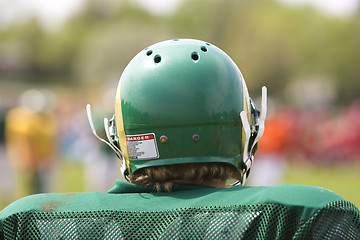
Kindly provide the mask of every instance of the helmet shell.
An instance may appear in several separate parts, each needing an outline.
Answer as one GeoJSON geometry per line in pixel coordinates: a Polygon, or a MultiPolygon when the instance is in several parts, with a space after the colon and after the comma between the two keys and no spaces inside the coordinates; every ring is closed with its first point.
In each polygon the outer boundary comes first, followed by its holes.
{"type": "Polygon", "coordinates": [[[242,136],[242,125],[239,113],[245,109],[249,112],[249,98],[246,86],[240,70],[228,55],[215,46],[204,41],[188,39],[177,39],[157,43],[143,50],[133,58],[123,72],[117,90],[115,108],[115,117],[120,146],[126,161],[127,166],[131,173],[143,167],[174,164],[206,162],[220,162],[229,163],[241,169],[243,145],[242,136]],[[150,137],[144,140],[141,136],[150,137]]]}

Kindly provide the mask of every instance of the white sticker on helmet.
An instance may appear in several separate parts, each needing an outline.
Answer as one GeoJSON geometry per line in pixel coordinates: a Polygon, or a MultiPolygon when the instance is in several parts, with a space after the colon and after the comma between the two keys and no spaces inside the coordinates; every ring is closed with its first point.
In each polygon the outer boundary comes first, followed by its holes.
{"type": "Polygon", "coordinates": [[[159,157],[155,134],[153,133],[147,133],[149,134],[133,135],[126,135],[127,147],[128,147],[129,159],[132,160],[142,160],[155,159],[159,157]]]}

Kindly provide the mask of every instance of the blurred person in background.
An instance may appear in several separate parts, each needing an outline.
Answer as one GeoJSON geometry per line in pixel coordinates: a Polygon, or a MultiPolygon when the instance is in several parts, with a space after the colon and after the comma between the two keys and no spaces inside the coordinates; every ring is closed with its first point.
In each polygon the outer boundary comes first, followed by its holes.
{"type": "MultiPolygon", "coordinates": [[[[84,107],[84,98],[78,94],[71,93],[67,92],[65,95],[61,96],[62,101],[58,105],[59,121],[61,130],[59,135],[61,150],[61,156],[64,165],[81,165],[81,174],[78,174],[81,189],[75,191],[107,191],[113,184],[113,180],[118,174],[118,165],[115,156],[109,147],[103,144],[93,137],[91,131],[89,131],[88,124],[84,107]]],[[[100,102],[95,105],[102,105],[102,111],[94,114],[96,130],[103,129],[103,124],[100,117],[109,114],[105,103],[103,106],[104,99],[93,96],[93,102],[100,102]]],[[[106,137],[104,133],[98,133],[102,137],[106,137]]],[[[108,98],[113,94],[109,94],[105,96],[108,98]]]]}
{"type": "Polygon", "coordinates": [[[358,99],[353,102],[351,106],[344,111],[344,115],[345,115],[343,124],[345,125],[343,126],[351,126],[352,130],[350,131],[345,127],[344,131],[348,133],[348,138],[347,143],[349,146],[347,147],[350,157],[350,161],[352,162],[356,162],[359,158],[360,160],[360,149],[359,145],[360,141],[360,99],[358,99]]]}
{"type": "Polygon", "coordinates": [[[313,144],[317,147],[313,151],[316,158],[322,159],[322,163],[329,166],[354,163],[359,159],[360,128],[360,112],[359,103],[356,101],[348,107],[341,109],[337,114],[333,114],[324,121],[318,124],[316,133],[318,140],[316,144],[313,144]]]}
{"type": "Polygon", "coordinates": [[[46,192],[50,191],[52,180],[52,171],[57,153],[58,131],[58,121],[55,113],[53,110],[53,101],[51,92],[45,90],[31,89],[26,91],[21,95],[19,106],[12,108],[7,112],[5,126],[5,136],[7,157],[14,172],[16,184],[16,198],[36,193],[46,192]]]}
{"type": "Polygon", "coordinates": [[[257,153],[256,161],[254,161],[253,171],[249,178],[249,185],[258,186],[272,186],[281,185],[283,182],[286,169],[288,153],[288,145],[291,140],[291,135],[293,128],[293,118],[290,112],[285,109],[277,108],[267,118],[265,123],[266,127],[263,137],[259,140],[259,149],[257,153]]]}
{"type": "Polygon", "coordinates": [[[5,148],[5,123],[6,113],[10,107],[9,105],[10,105],[11,100],[7,99],[6,100],[0,96],[0,208],[2,208],[4,203],[10,203],[13,199],[13,192],[14,188],[12,178],[13,180],[13,177],[11,171],[9,171],[9,164],[7,160],[5,148]]]}

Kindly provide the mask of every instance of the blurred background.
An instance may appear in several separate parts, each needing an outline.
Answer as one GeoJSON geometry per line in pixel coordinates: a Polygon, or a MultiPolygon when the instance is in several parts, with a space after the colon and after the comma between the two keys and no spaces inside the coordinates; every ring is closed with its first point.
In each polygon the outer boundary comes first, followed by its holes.
{"type": "Polygon", "coordinates": [[[15,200],[26,195],[39,192],[106,191],[112,187],[116,178],[120,178],[119,162],[109,148],[93,137],[86,118],[85,105],[91,102],[95,121],[101,135],[102,117],[112,117],[115,92],[118,80],[125,66],[140,50],[159,41],[177,38],[192,38],[204,40],[220,47],[237,63],[245,78],[251,95],[258,104],[262,85],[268,86],[269,115],[248,185],[308,184],[323,187],[338,193],[360,207],[360,0],[354,0],[226,0],[86,0],[0,0],[0,209],[15,200]]]}

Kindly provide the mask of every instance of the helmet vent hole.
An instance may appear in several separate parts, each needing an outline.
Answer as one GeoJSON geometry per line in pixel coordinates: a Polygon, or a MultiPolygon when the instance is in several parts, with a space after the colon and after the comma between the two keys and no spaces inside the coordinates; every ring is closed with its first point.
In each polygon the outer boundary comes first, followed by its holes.
{"type": "Polygon", "coordinates": [[[160,63],[161,61],[161,56],[160,55],[156,55],[154,58],[154,62],[156,63],[160,63]]]}
{"type": "Polygon", "coordinates": [[[149,56],[154,52],[152,50],[148,50],[150,51],[147,51],[146,55],[149,56]]]}
{"type": "Polygon", "coordinates": [[[207,48],[205,46],[201,46],[201,50],[204,52],[207,52],[207,48]]]}
{"type": "Polygon", "coordinates": [[[191,56],[191,57],[194,61],[198,61],[199,60],[199,56],[197,52],[193,52],[191,56]]]}
{"type": "Polygon", "coordinates": [[[196,143],[200,141],[200,136],[198,134],[194,134],[192,137],[192,140],[196,143]]]}

